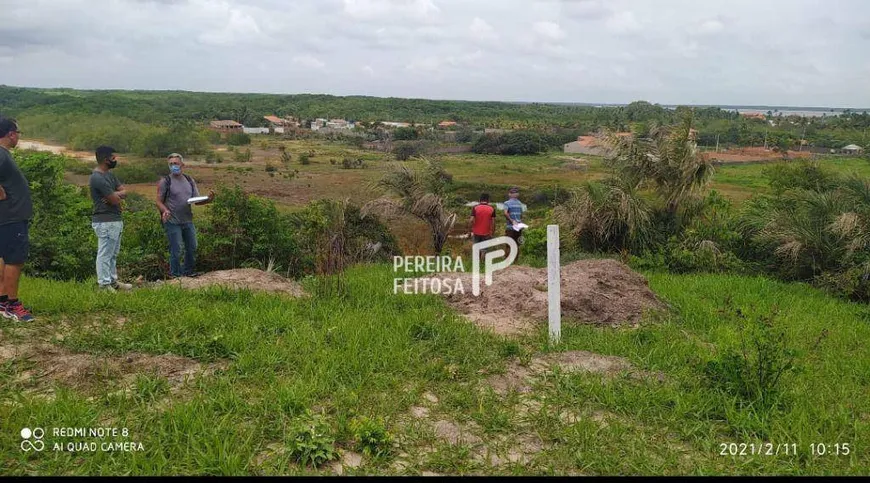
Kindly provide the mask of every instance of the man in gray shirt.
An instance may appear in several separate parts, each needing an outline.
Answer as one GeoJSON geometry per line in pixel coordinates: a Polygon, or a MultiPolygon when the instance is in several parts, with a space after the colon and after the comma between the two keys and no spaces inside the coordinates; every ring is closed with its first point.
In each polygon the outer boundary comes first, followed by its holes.
{"type": "Polygon", "coordinates": [[[117,166],[117,159],[114,149],[108,146],[99,146],[95,152],[98,165],[93,171],[89,181],[90,193],[94,206],[92,220],[92,226],[98,239],[98,247],[96,261],[96,268],[99,287],[112,292],[119,290],[130,290],[132,285],[124,283],[119,283],[117,272],[117,259],[120,249],[121,234],[123,230],[123,223],[121,213],[121,203],[127,194],[125,188],[111,171],[117,166]]]}
{"type": "MultiPolygon", "coordinates": [[[[158,184],[157,205],[161,215],[161,219],[169,242],[170,264],[170,277],[175,278],[183,276],[194,277],[199,274],[195,271],[195,258],[197,247],[196,231],[193,222],[192,208],[187,200],[200,196],[196,183],[191,177],[183,173],[184,162],[182,156],[177,153],[171,153],[167,158],[170,174],[161,179],[158,184]],[[184,266],[180,265],[180,257],[183,246],[184,252],[184,266]]],[[[208,199],[195,204],[207,204],[214,200],[214,192],[210,192],[208,199]]]]}
{"type": "Polygon", "coordinates": [[[21,272],[29,254],[29,224],[33,214],[32,200],[28,182],[11,155],[10,150],[17,146],[20,135],[17,124],[13,119],[0,119],[0,316],[23,322],[29,322],[35,319],[18,299],[18,291],[21,272]]]}

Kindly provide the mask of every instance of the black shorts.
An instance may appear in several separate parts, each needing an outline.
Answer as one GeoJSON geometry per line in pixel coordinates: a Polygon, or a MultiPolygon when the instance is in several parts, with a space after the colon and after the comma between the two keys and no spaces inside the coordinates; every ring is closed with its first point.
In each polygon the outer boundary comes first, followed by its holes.
{"type": "Polygon", "coordinates": [[[20,265],[26,263],[29,253],[29,221],[23,221],[0,225],[0,258],[4,263],[12,265],[20,265]]]}
{"type": "Polygon", "coordinates": [[[473,243],[477,243],[491,239],[491,236],[487,235],[480,235],[474,234],[472,238],[473,239],[473,243]]]}
{"type": "Polygon", "coordinates": [[[513,239],[514,241],[518,241],[519,238],[521,234],[522,233],[511,228],[506,228],[505,232],[505,236],[507,236],[513,239]]]}

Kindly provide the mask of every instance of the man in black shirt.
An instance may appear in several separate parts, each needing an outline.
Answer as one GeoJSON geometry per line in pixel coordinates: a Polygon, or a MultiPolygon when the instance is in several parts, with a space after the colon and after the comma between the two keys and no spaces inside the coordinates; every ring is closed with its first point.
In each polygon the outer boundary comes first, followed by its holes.
{"type": "Polygon", "coordinates": [[[94,208],[92,219],[92,226],[98,239],[98,247],[96,259],[96,268],[99,287],[111,292],[119,290],[130,290],[132,285],[118,282],[116,265],[119,252],[123,225],[121,213],[121,200],[126,197],[126,191],[124,187],[111,171],[117,166],[117,160],[114,149],[108,146],[99,146],[95,152],[98,165],[93,171],[89,180],[89,186],[94,208]]]}
{"type": "Polygon", "coordinates": [[[12,157],[10,151],[17,146],[21,134],[14,120],[0,118],[0,315],[19,321],[28,322],[35,319],[18,299],[18,291],[21,272],[29,254],[29,224],[33,214],[33,207],[28,182],[12,157]]]}

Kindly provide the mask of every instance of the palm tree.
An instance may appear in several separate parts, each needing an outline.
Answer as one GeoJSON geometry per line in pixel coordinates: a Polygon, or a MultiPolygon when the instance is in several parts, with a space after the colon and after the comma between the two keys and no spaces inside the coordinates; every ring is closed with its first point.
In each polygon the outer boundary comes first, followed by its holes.
{"type": "Polygon", "coordinates": [[[434,253],[440,254],[450,232],[456,221],[457,215],[449,211],[445,206],[445,191],[452,178],[439,162],[422,157],[423,168],[415,170],[403,165],[388,172],[376,185],[394,197],[382,197],[363,206],[363,214],[378,213],[388,217],[400,214],[411,215],[427,223],[431,231],[434,253]]]}
{"type": "Polygon", "coordinates": [[[637,184],[624,179],[610,178],[600,183],[590,182],[578,190],[563,204],[554,209],[554,218],[558,223],[567,227],[572,237],[593,250],[622,249],[636,249],[641,250],[649,244],[652,224],[652,208],[637,191],[637,184]]]}
{"type": "Polygon", "coordinates": [[[679,126],[672,128],[665,127],[655,124],[651,125],[649,138],[636,138],[632,136],[618,136],[612,133],[607,134],[603,137],[611,152],[608,162],[620,178],[625,178],[639,187],[648,182],[661,199],[665,202],[667,213],[673,217],[685,201],[695,198],[708,184],[714,172],[713,164],[700,154],[692,137],[692,115],[690,112],[679,126]]]}

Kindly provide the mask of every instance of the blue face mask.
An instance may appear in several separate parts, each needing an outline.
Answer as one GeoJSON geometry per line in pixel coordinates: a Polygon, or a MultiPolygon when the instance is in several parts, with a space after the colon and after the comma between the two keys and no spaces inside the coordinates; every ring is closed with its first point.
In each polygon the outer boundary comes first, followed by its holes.
{"type": "Polygon", "coordinates": [[[169,167],[172,174],[177,174],[181,173],[181,166],[177,165],[170,165],[169,167]]]}

